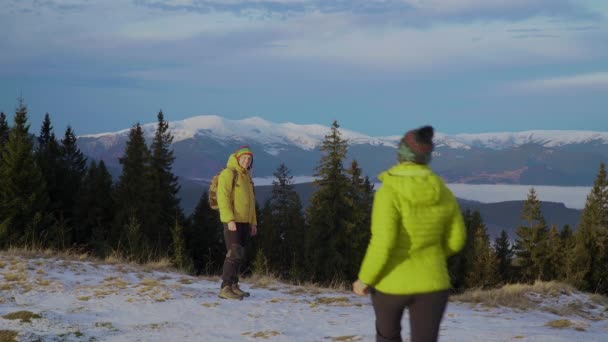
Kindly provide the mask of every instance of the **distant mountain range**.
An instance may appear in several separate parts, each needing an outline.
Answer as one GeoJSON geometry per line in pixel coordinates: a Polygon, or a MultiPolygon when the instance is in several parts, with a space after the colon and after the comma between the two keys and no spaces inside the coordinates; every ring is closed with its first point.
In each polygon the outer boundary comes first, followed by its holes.
{"type": "MultiPolygon", "coordinates": [[[[449,183],[552,185],[572,186],[592,184],[601,162],[608,162],[608,132],[576,131],[529,131],[512,133],[494,133],[449,135],[436,133],[436,147],[432,164],[434,170],[449,183]]],[[[291,123],[272,123],[256,117],[240,120],[230,120],[217,116],[197,116],[185,120],[170,122],[170,128],[175,138],[173,146],[176,158],[173,171],[184,180],[208,180],[225,165],[228,155],[242,144],[249,144],[255,152],[254,172],[256,177],[270,177],[280,164],[284,162],[294,176],[312,176],[321,156],[318,148],[326,134],[330,132],[329,126],[317,125],[299,125],[291,123]]],[[[373,137],[341,128],[340,132],[349,143],[348,159],[356,159],[365,173],[373,178],[381,171],[391,166],[396,160],[396,147],[401,136],[373,137]]],[[[80,136],[78,142],[80,148],[87,156],[105,161],[109,168],[119,172],[118,157],[122,155],[129,129],[116,132],[80,136]]],[[[152,139],[156,123],[142,125],[147,138],[152,139]]]]}
{"type": "MultiPolygon", "coordinates": [[[[507,133],[459,134],[451,135],[436,133],[433,169],[449,183],[546,185],[567,186],[592,185],[600,163],[608,161],[608,132],[576,131],[539,131],[507,133]]],[[[307,178],[313,175],[321,156],[319,146],[331,127],[320,125],[299,125],[291,123],[274,123],[255,117],[242,120],[230,120],[217,116],[197,116],[184,120],[169,123],[174,139],[173,149],[176,157],[173,172],[180,177],[182,206],[187,213],[191,213],[212,176],[226,164],[227,157],[240,145],[249,144],[254,151],[254,177],[271,177],[282,162],[290,169],[292,175],[307,178]]],[[[376,174],[396,163],[396,148],[401,136],[372,137],[340,127],[341,136],[349,141],[348,158],[357,160],[364,172],[374,181],[376,174]]],[[[78,141],[79,147],[90,158],[103,159],[114,176],[119,175],[121,168],[117,160],[123,153],[129,129],[116,132],[81,136],[78,141]]],[[[463,208],[476,209],[480,211],[492,236],[497,235],[501,229],[507,229],[512,237],[520,218],[522,201],[487,203],[460,200],[463,208]]],[[[542,207],[548,222],[561,228],[564,224],[577,225],[581,210],[566,208],[563,204],[545,202],[542,207]]],[[[305,204],[314,190],[310,183],[295,185],[305,204]]],[[[270,186],[256,186],[260,205],[268,195],[270,186]]],[[[149,142],[153,136],[156,123],[142,125],[149,142]]]]}

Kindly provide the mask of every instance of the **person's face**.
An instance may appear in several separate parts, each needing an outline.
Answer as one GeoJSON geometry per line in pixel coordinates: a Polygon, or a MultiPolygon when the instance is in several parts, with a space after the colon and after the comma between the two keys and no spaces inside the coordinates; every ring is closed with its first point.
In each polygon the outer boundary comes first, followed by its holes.
{"type": "Polygon", "coordinates": [[[245,169],[248,169],[251,164],[252,160],[252,156],[248,154],[243,154],[245,155],[240,156],[238,160],[240,166],[245,169]]]}

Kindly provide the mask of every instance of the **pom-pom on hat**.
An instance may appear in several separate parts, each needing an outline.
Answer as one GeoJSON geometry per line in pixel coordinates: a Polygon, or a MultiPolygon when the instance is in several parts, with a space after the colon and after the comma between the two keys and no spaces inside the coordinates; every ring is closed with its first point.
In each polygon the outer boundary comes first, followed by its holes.
{"type": "Polygon", "coordinates": [[[432,126],[424,126],[416,129],[408,131],[400,141],[398,152],[398,158],[400,162],[407,161],[413,162],[419,164],[426,164],[430,163],[433,149],[434,147],[433,142],[434,130],[432,126]]]}

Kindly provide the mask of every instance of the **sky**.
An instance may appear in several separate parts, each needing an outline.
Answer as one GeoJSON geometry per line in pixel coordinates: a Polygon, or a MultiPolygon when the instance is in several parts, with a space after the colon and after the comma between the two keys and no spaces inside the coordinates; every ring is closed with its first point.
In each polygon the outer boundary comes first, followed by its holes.
{"type": "MultiPolygon", "coordinates": [[[[0,293],[0,329],[20,333],[19,341],[110,341],[114,342],[149,341],[245,341],[305,342],[332,341],[375,342],[374,314],[369,297],[357,297],[349,291],[339,291],[308,286],[293,286],[274,281],[256,281],[252,278],[241,279],[240,286],[252,294],[242,301],[222,300],[217,297],[219,278],[194,277],[174,272],[145,269],[133,265],[64,260],[53,258],[26,258],[3,253],[0,257],[0,274],[11,281],[3,281],[3,289],[0,293]],[[19,311],[26,311],[39,315],[28,323],[3,317],[19,311]]],[[[441,342],[466,342],[470,341],[499,342],[511,341],[534,342],[605,341],[608,314],[603,306],[597,304],[602,299],[583,293],[552,290],[553,294],[526,293],[532,309],[520,310],[502,306],[486,306],[452,300],[448,305],[439,332],[441,342]],[[561,323],[561,328],[549,327],[553,323],[561,323]]],[[[409,317],[407,312],[402,319],[403,337],[409,335],[409,317]]],[[[521,284],[510,289],[523,293],[521,284]]]]}
{"type": "Polygon", "coordinates": [[[449,134],[516,131],[539,129],[608,131],[608,5],[608,1],[598,0],[170,0],[4,0],[0,2],[0,108],[11,120],[20,95],[29,108],[32,131],[38,132],[45,112],[49,113],[56,130],[62,132],[69,123],[79,135],[126,129],[137,122],[154,122],[161,108],[167,120],[180,120],[197,115],[212,114],[235,120],[255,116],[274,122],[330,125],[335,119],[344,128],[375,136],[399,135],[413,127],[431,123],[438,131],[449,134]]]}

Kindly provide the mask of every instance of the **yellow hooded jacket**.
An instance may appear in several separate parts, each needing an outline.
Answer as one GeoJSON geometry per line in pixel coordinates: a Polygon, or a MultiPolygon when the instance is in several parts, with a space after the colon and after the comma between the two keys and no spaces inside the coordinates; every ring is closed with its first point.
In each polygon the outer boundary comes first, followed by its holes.
{"type": "Polygon", "coordinates": [[[447,188],[442,179],[427,166],[408,162],[403,162],[380,174],[379,178],[383,184],[376,192],[373,206],[370,242],[359,273],[359,278],[362,282],[375,288],[382,293],[402,295],[433,292],[447,289],[451,287],[446,258],[457,253],[464,247],[466,232],[459,206],[451,191],[447,188]]]}
{"type": "Polygon", "coordinates": [[[252,225],[257,225],[257,221],[255,209],[255,200],[253,183],[247,170],[240,166],[234,153],[229,156],[225,169],[221,173],[218,180],[217,198],[220,215],[220,221],[226,223],[232,221],[243,223],[248,223],[252,225]],[[236,171],[237,179],[234,188],[234,194],[232,185],[234,174],[233,170],[236,171]]]}

